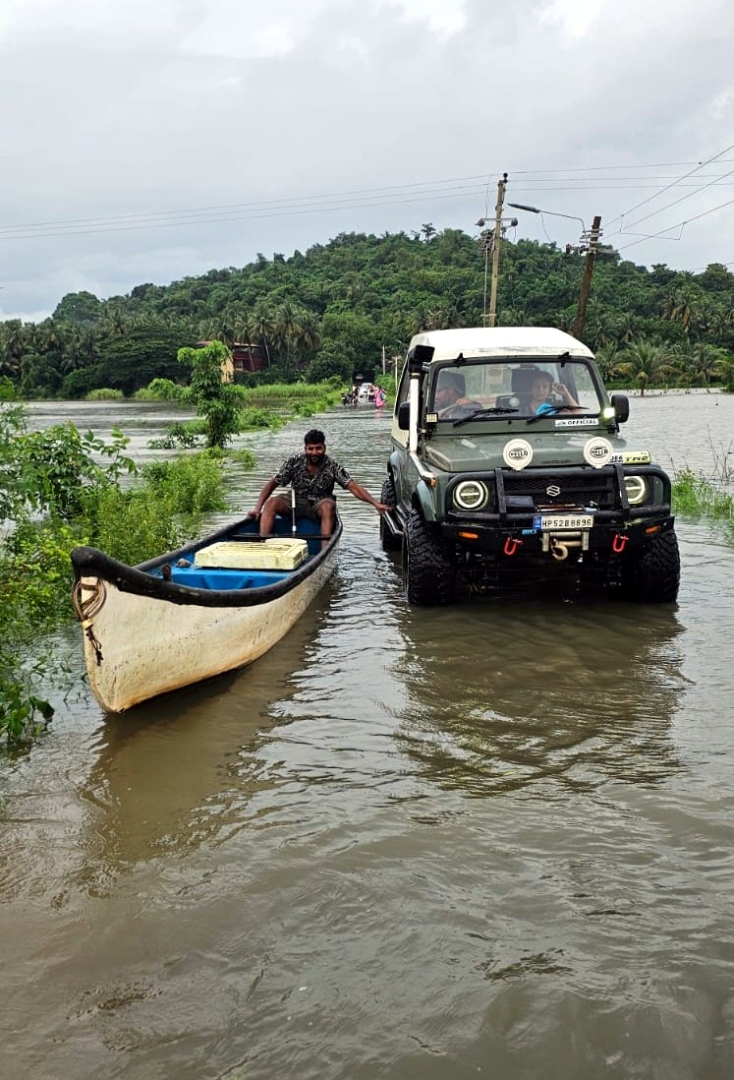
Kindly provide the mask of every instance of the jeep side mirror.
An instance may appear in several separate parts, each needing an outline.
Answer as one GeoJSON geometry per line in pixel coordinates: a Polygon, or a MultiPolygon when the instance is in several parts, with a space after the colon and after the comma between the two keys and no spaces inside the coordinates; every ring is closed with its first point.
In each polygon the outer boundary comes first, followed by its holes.
{"type": "Polygon", "coordinates": [[[614,409],[617,422],[621,424],[627,421],[629,417],[629,400],[627,395],[616,393],[611,395],[610,401],[614,409]]]}
{"type": "Polygon", "coordinates": [[[405,431],[409,430],[410,403],[406,401],[400,404],[397,411],[397,416],[398,428],[405,431]]]}

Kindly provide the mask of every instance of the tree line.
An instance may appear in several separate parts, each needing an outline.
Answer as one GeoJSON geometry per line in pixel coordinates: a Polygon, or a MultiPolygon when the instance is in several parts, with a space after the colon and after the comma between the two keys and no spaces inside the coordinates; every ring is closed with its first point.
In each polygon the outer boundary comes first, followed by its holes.
{"type": "MultiPolygon", "coordinates": [[[[140,284],[127,295],[101,299],[86,291],[66,294],[50,317],[37,323],[8,320],[0,323],[0,371],[18,398],[80,398],[98,388],[111,388],[129,396],[159,377],[180,382],[186,376],[177,360],[178,350],[211,340],[256,344],[265,360],[265,371],[245,378],[252,382],[321,381],[335,376],[347,384],[359,370],[368,378],[382,369],[382,360],[403,356],[410,337],[420,330],[482,325],[485,305],[485,254],[480,241],[457,229],[438,231],[429,223],[413,234],[342,234],[303,253],[262,255],[243,267],[214,270],[165,285],[140,284]]],[[[723,264],[713,263],[700,273],[673,270],[661,263],[648,268],[623,259],[611,248],[602,246],[597,258],[583,339],[595,352],[607,381],[640,387],[719,384],[734,390],[734,277],[723,264]]],[[[503,244],[498,293],[498,325],[550,326],[570,331],[575,316],[584,258],[551,245],[522,240],[503,244]]]]}

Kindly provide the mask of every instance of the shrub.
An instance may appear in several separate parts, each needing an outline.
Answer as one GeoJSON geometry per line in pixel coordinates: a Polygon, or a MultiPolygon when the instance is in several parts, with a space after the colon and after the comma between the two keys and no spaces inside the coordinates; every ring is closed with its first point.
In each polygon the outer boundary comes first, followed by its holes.
{"type": "Polygon", "coordinates": [[[85,400],[90,401],[120,400],[124,400],[124,395],[121,390],[109,388],[98,388],[88,392],[85,396],[85,400]]]}

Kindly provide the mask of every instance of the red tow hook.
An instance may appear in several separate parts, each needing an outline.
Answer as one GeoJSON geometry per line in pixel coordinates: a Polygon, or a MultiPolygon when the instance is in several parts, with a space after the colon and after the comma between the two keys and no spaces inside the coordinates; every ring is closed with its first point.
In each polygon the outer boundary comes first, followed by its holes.
{"type": "Polygon", "coordinates": [[[507,556],[513,556],[516,552],[518,548],[524,542],[520,539],[508,536],[505,541],[504,548],[504,554],[507,556]]]}
{"type": "Polygon", "coordinates": [[[628,535],[615,534],[612,543],[612,549],[614,553],[619,554],[623,552],[629,539],[628,535]]]}

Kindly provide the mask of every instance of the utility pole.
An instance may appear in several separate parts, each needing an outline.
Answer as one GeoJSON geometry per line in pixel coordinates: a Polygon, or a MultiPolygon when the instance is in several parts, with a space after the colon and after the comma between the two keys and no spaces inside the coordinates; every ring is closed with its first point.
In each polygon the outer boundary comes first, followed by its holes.
{"type": "Polygon", "coordinates": [[[572,335],[580,339],[583,333],[585,323],[587,306],[595,260],[601,233],[601,217],[595,215],[588,238],[586,257],[577,310],[572,329],[572,335]]]}
{"type": "Polygon", "coordinates": [[[502,178],[498,183],[494,231],[492,239],[492,270],[488,319],[488,325],[493,328],[496,324],[496,309],[500,251],[502,232],[502,213],[507,182],[507,173],[504,173],[502,178]]]}

